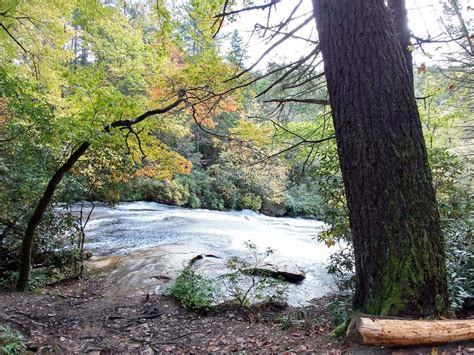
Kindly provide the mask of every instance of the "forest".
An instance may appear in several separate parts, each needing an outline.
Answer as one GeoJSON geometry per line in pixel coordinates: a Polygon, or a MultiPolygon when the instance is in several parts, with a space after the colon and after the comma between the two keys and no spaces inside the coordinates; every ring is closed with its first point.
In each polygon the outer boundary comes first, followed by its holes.
{"type": "Polygon", "coordinates": [[[413,347],[413,353],[467,354],[474,351],[474,180],[473,176],[474,136],[474,9],[468,0],[179,0],[0,0],[0,354],[41,353],[270,352],[387,353],[385,347],[413,347]]]}

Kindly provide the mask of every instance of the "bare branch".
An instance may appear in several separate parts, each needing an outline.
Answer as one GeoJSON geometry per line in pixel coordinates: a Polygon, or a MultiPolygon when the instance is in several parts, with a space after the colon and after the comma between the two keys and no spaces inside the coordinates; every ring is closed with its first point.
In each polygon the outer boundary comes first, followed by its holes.
{"type": "Polygon", "coordinates": [[[283,85],[282,88],[284,90],[295,88],[302,86],[316,79],[323,77],[325,74],[326,73],[322,72],[316,75],[312,76],[301,82],[292,83],[294,84],[283,85]]]}
{"type": "Polygon", "coordinates": [[[268,92],[270,90],[279,83],[281,82],[288,76],[296,70],[304,63],[313,56],[318,53],[319,49],[319,46],[317,46],[307,56],[300,59],[299,61],[295,62],[294,66],[285,73],[279,78],[272,83],[264,90],[258,94],[257,93],[256,98],[261,96],[268,92]]]}
{"type": "Polygon", "coordinates": [[[325,105],[329,105],[330,104],[328,100],[320,99],[309,99],[311,98],[305,99],[285,98],[276,98],[274,99],[264,100],[264,102],[287,103],[286,102],[304,103],[309,104],[325,105]]]}
{"type": "Polygon", "coordinates": [[[35,77],[38,78],[38,67],[37,67],[34,55],[25,48],[13,35],[4,24],[0,22],[0,26],[15,43],[20,47],[27,57],[31,57],[31,59],[33,66],[35,77]]]}
{"type": "Polygon", "coordinates": [[[279,45],[296,33],[299,30],[308,24],[313,21],[313,17],[311,16],[307,18],[300,24],[277,41],[264,51],[264,53],[249,67],[243,70],[239,73],[232,77],[224,81],[228,82],[236,79],[255,68],[269,53],[279,45]]]}
{"type": "Polygon", "coordinates": [[[114,128],[121,127],[129,128],[134,125],[142,121],[151,116],[156,115],[162,114],[170,111],[175,108],[184,101],[185,94],[184,90],[179,92],[179,97],[177,100],[165,107],[147,111],[139,116],[133,119],[122,120],[118,120],[113,122],[109,125],[105,127],[105,131],[110,131],[110,128],[114,128]]]}
{"type": "Polygon", "coordinates": [[[261,163],[265,161],[276,157],[284,153],[294,149],[300,146],[300,145],[309,144],[316,144],[331,140],[337,138],[334,136],[331,136],[317,140],[302,140],[296,143],[291,146],[281,150],[276,153],[272,154],[268,156],[264,159],[257,163],[261,163]]]}
{"type": "Polygon", "coordinates": [[[244,12],[254,10],[259,10],[257,9],[263,10],[277,4],[278,3],[282,1],[280,0],[271,0],[269,3],[261,5],[250,6],[250,7],[240,9],[227,12],[225,12],[225,6],[223,12],[214,16],[214,18],[226,17],[227,16],[233,15],[244,12]]]}
{"type": "Polygon", "coordinates": [[[412,38],[416,40],[416,44],[420,45],[426,43],[445,43],[456,42],[466,37],[464,36],[465,35],[454,38],[446,39],[434,39],[439,37],[441,36],[436,36],[432,38],[426,38],[426,39],[412,35],[412,38]]]}
{"type": "Polygon", "coordinates": [[[222,135],[208,130],[209,129],[204,128],[197,118],[196,113],[196,111],[194,105],[191,106],[192,112],[192,116],[194,121],[201,130],[206,133],[213,136],[223,139],[229,139],[230,137],[226,135],[222,135]]]}
{"type": "MultiPolygon", "coordinates": [[[[219,32],[223,24],[225,17],[225,16],[220,17],[222,18],[217,17],[215,21],[211,27],[214,27],[218,21],[219,23],[219,25],[216,31],[213,36],[213,38],[215,38],[219,32]]],[[[225,0],[224,6],[223,9],[223,13],[226,13],[226,10],[229,3],[229,0],[225,0]]]]}

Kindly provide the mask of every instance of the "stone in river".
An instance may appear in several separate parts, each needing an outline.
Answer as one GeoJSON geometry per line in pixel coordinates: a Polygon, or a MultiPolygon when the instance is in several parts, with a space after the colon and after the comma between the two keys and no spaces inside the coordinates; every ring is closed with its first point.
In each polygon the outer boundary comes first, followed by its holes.
{"type": "Polygon", "coordinates": [[[273,277],[282,279],[286,281],[295,283],[300,282],[304,280],[306,276],[305,272],[299,267],[295,264],[288,262],[282,262],[278,263],[266,262],[265,264],[259,265],[254,268],[250,268],[245,270],[246,273],[254,275],[267,275],[273,277]]]}

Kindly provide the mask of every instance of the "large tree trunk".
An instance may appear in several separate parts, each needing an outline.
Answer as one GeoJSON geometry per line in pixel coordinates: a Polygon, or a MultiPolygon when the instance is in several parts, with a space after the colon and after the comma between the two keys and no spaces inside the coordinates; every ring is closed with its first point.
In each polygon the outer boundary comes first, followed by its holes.
{"type": "Polygon", "coordinates": [[[313,0],[314,9],[323,57],[349,214],[355,257],[356,277],[355,308],[368,314],[425,316],[447,313],[449,308],[445,265],[444,244],[439,223],[439,216],[418,112],[413,89],[405,58],[395,32],[393,23],[383,0],[313,0]]]}
{"type": "Polygon", "coordinates": [[[90,142],[83,142],[70,156],[67,160],[56,172],[50,180],[47,187],[38,203],[34,212],[29,221],[22,242],[22,246],[20,258],[20,271],[17,286],[17,291],[23,291],[27,288],[31,266],[31,254],[35,231],[41,220],[51,200],[58,185],[62,180],[64,176],[74,165],[79,158],[86,152],[90,145],[90,142]]]}

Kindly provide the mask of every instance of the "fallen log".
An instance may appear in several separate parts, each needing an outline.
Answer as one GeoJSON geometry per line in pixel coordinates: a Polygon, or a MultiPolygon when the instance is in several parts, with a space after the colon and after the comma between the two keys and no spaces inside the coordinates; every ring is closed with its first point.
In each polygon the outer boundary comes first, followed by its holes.
{"type": "Polygon", "coordinates": [[[452,320],[419,320],[396,318],[374,318],[368,315],[357,314],[351,320],[346,335],[346,341],[359,343],[363,345],[382,346],[405,346],[430,345],[474,340],[474,319],[452,320]]]}

